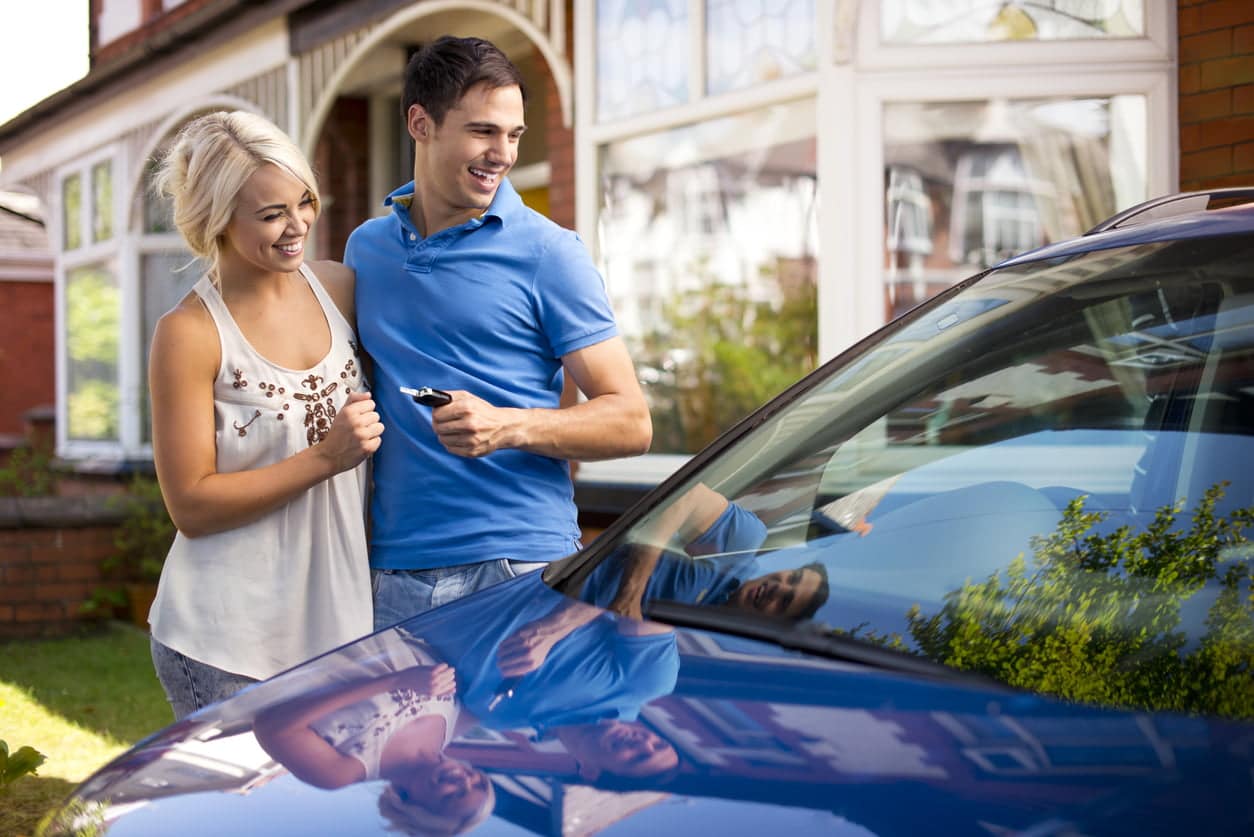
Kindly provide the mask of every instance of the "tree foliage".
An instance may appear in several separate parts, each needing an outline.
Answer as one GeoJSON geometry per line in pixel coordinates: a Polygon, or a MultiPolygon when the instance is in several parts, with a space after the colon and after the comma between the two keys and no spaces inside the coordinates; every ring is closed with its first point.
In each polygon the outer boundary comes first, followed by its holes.
{"type": "MultiPolygon", "coordinates": [[[[779,292],[775,300],[753,299],[745,286],[709,281],[699,288],[676,295],[664,307],[661,324],[645,337],[635,355],[639,365],[658,369],[663,377],[649,386],[654,424],[654,451],[696,452],[739,420],[814,368],[817,362],[817,298],[813,281],[770,281],[779,292]]],[[[763,268],[766,275],[776,268],[763,268]]]]}
{"type": "Polygon", "coordinates": [[[1121,526],[1103,535],[1093,531],[1108,515],[1085,511],[1083,496],[1070,502],[1054,532],[1032,539],[1032,559],[1018,558],[1004,571],[947,594],[941,611],[926,617],[916,605],[908,615],[910,633],[922,654],[953,667],[982,673],[1014,686],[1084,702],[1162,710],[1175,710],[1247,718],[1254,718],[1254,562],[1246,531],[1254,522],[1254,506],[1217,517],[1215,508],[1224,491],[1222,483],[1211,488],[1200,501],[1187,526],[1177,525],[1182,505],[1160,508],[1144,530],[1121,526]]]}

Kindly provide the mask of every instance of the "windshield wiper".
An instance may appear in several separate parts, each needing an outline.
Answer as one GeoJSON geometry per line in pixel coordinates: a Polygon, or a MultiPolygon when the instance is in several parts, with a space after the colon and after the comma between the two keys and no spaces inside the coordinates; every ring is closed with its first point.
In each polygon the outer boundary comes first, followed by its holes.
{"type": "Polygon", "coordinates": [[[823,624],[807,621],[798,623],[786,618],[768,616],[727,607],[696,605],[670,600],[649,600],[642,605],[645,618],[678,627],[717,631],[753,639],[768,641],[784,647],[840,661],[860,664],[879,669],[947,681],[960,681],[971,685],[1011,692],[1013,687],[981,674],[959,670],[918,655],[885,646],[832,629],[823,624]]]}

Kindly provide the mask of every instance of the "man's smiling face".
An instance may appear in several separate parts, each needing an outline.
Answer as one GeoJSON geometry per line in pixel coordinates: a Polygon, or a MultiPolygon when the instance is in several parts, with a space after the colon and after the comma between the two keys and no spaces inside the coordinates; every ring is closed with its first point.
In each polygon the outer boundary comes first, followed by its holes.
{"type": "Polygon", "coordinates": [[[519,140],[525,130],[523,96],[518,86],[491,87],[483,83],[471,88],[437,127],[419,106],[411,107],[408,129],[421,146],[415,173],[424,235],[429,235],[477,216],[488,208],[502,180],[512,168],[517,158],[519,140]]]}
{"type": "Polygon", "coordinates": [[[809,567],[776,572],[746,581],[738,587],[728,600],[729,605],[767,615],[782,616],[795,619],[811,605],[823,586],[823,580],[819,573],[809,567]]]}

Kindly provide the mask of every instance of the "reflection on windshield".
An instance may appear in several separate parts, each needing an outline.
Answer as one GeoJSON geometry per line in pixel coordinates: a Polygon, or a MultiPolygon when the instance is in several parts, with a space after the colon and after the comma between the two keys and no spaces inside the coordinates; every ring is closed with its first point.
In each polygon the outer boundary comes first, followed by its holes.
{"type": "Polygon", "coordinates": [[[1094,702],[1254,716],[1254,562],[1247,539],[1254,506],[1254,243],[1248,236],[1217,240],[1149,244],[994,272],[962,293],[919,313],[866,352],[816,380],[809,391],[713,459],[630,531],[595,550],[602,560],[575,580],[582,600],[637,616],[644,602],[667,601],[813,623],[1032,689],[1094,702]],[[1163,679],[1195,684],[1177,689],[1158,686],[1163,679]]]}

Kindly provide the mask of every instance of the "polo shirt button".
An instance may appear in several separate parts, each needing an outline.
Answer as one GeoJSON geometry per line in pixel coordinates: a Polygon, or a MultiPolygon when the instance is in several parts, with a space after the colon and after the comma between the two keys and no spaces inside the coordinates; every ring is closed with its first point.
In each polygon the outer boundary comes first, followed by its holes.
{"type": "Polygon", "coordinates": [[[411,233],[409,237],[411,241],[415,241],[417,237],[415,233],[411,233]]]}

